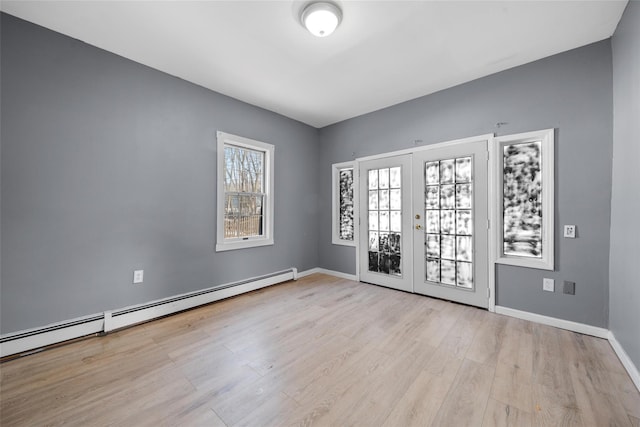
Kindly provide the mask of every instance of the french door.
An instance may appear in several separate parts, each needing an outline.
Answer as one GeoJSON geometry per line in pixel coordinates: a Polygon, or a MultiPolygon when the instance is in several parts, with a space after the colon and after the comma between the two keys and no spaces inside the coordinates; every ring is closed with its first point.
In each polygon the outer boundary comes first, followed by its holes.
{"type": "Polygon", "coordinates": [[[486,140],[419,152],[413,154],[414,184],[413,200],[414,238],[413,245],[415,263],[413,267],[415,292],[486,308],[488,304],[487,268],[488,264],[488,198],[487,151],[486,140]]]}
{"type": "Polygon", "coordinates": [[[410,154],[360,162],[360,232],[359,251],[360,277],[362,281],[486,308],[488,304],[488,209],[487,140],[481,140],[419,151],[410,154]]]}
{"type": "Polygon", "coordinates": [[[412,229],[412,220],[408,212],[412,210],[411,201],[411,155],[404,155],[361,162],[359,166],[360,198],[360,231],[359,236],[360,280],[405,291],[413,292],[412,229]]]}

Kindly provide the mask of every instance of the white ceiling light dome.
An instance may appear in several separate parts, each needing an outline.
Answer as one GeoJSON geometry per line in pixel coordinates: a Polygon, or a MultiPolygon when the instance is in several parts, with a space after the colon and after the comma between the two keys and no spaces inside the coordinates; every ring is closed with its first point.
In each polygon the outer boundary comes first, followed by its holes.
{"type": "Polygon", "coordinates": [[[310,4],[303,9],[301,16],[301,22],[312,34],[318,37],[325,37],[334,32],[334,31],[340,23],[342,18],[342,12],[338,6],[332,3],[326,2],[316,2],[310,4]]]}

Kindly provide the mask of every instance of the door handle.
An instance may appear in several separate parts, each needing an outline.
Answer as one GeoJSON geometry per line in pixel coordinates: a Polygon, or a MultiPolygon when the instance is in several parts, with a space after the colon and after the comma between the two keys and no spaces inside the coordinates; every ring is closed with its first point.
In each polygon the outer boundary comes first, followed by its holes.
{"type": "Polygon", "coordinates": [[[416,224],[415,227],[416,230],[421,230],[423,228],[422,225],[418,224],[416,224]]]}
{"type": "Polygon", "coordinates": [[[420,214],[416,214],[415,217],[415,219],[420,219],[420,214]]]}

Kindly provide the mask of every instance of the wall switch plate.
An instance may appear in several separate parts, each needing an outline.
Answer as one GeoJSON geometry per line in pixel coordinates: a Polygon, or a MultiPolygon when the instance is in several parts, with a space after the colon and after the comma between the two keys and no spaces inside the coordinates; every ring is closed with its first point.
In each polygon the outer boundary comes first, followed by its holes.
{"type": "Polygon", "coordinates": [[[564,237],[567,238],[576,238],[576,226],[574,225],[564,225],[564,237]]]}
{"type": "Polygon", "coordinates": [[[143,281],[144,270],[135,270],[134,272],[133,279],[133,283],[135,284],[142,283],[143,281]]]}
{"type": "Polygon", "coordinates": [[[575,295],[575,282],[568,281],[564,281],[563,288],[563,292],[564,294],[575,295]]]}
{"type": "Polygon", "coordinates": [[[546,291],[550,292],[554,292],[554,279],[546,278],[545,278],[543,280],[543,290],[546,291]]]}

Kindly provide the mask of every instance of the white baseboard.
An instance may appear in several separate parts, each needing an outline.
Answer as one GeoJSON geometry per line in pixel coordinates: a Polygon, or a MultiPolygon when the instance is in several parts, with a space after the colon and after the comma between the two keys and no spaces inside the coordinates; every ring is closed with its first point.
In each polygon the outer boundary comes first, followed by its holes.
{"type": "Polygon", "coordinates": [[[83,321],[84,317],[68,321],[51,324],[45,327],[25,330],[3,336],[2,339],[7,340],[0,343],[0,357],[3,357],[25,352],[70,340],[102,332],[104,327],[104,319],[98,314],[90,317],[99,317],[93,320],[83,321]]]}
{"type": "Polygon", "coordinates": [[[313,274],[317,273],[329,275],[340,278],[356,281],[358,280],[356,275],[352,274],[345,273],[337,271],[321,268],[317,267],[300,273],[298,277],[304,277],[313,274]]]}
{"type": "Polygon", "coordinates": [[[280,283],[294,278],[297,272],[295,268],[286,271],[273,273],[272,275],[257,277],[194,292],[178,295],[172,297],[120,309],[55,323],[42,327],[20,331],[0,336],[0,357],[13,355],[44,347],[69,340],[103,332],[108,332],[209,303],[280,283]]]}
{"type": "Polygon", "coordinates": [[[551,317],[523,311],[501,306],[495,306],[495,313],[530,321],[576,332],[601,338],[608,338],[610,332],[606,329],[571,321],[551,317]]]}
{"type": "Polygon", "coordinates": [[[318,267],[306,270],[299,272],[296,273],[296,277],[295,278],[296,280],[313,274],[320,273],[320,268],[316,268],[318,267]]]}
{"type": "Polygon", "coordinates": [[[252,291],[294,279],[294,271],[288,272],[262,279],[247,279],[244,283],[233,286],[223,285],[221,289],[212,289],[208,292],[201,291],[193,293],[188,293],[142,305],[129,307],[115,312],[105,312],[105,320],[104,331],[107,332],[175,313],[192,308],[252,291]]]}
{"type": "Polygon", "coordinates": [[[640,373],[638,369],[617,340],[612,332],[606,329],[584,324],[522,311],[500,306],[495,306],[496,313],[539,323],[601,338],[607,339],[631,378],[638,391],[640,391],[640,373]]]}
{"type": "Polygon", "coordinates": [[[618,357],[630,376],[638,391],[640,391],[640,373],[638,369],[623,348],[614,336],[613,332],[609,331],[608,337],[607,337],[610,344],[618,357]]]}

